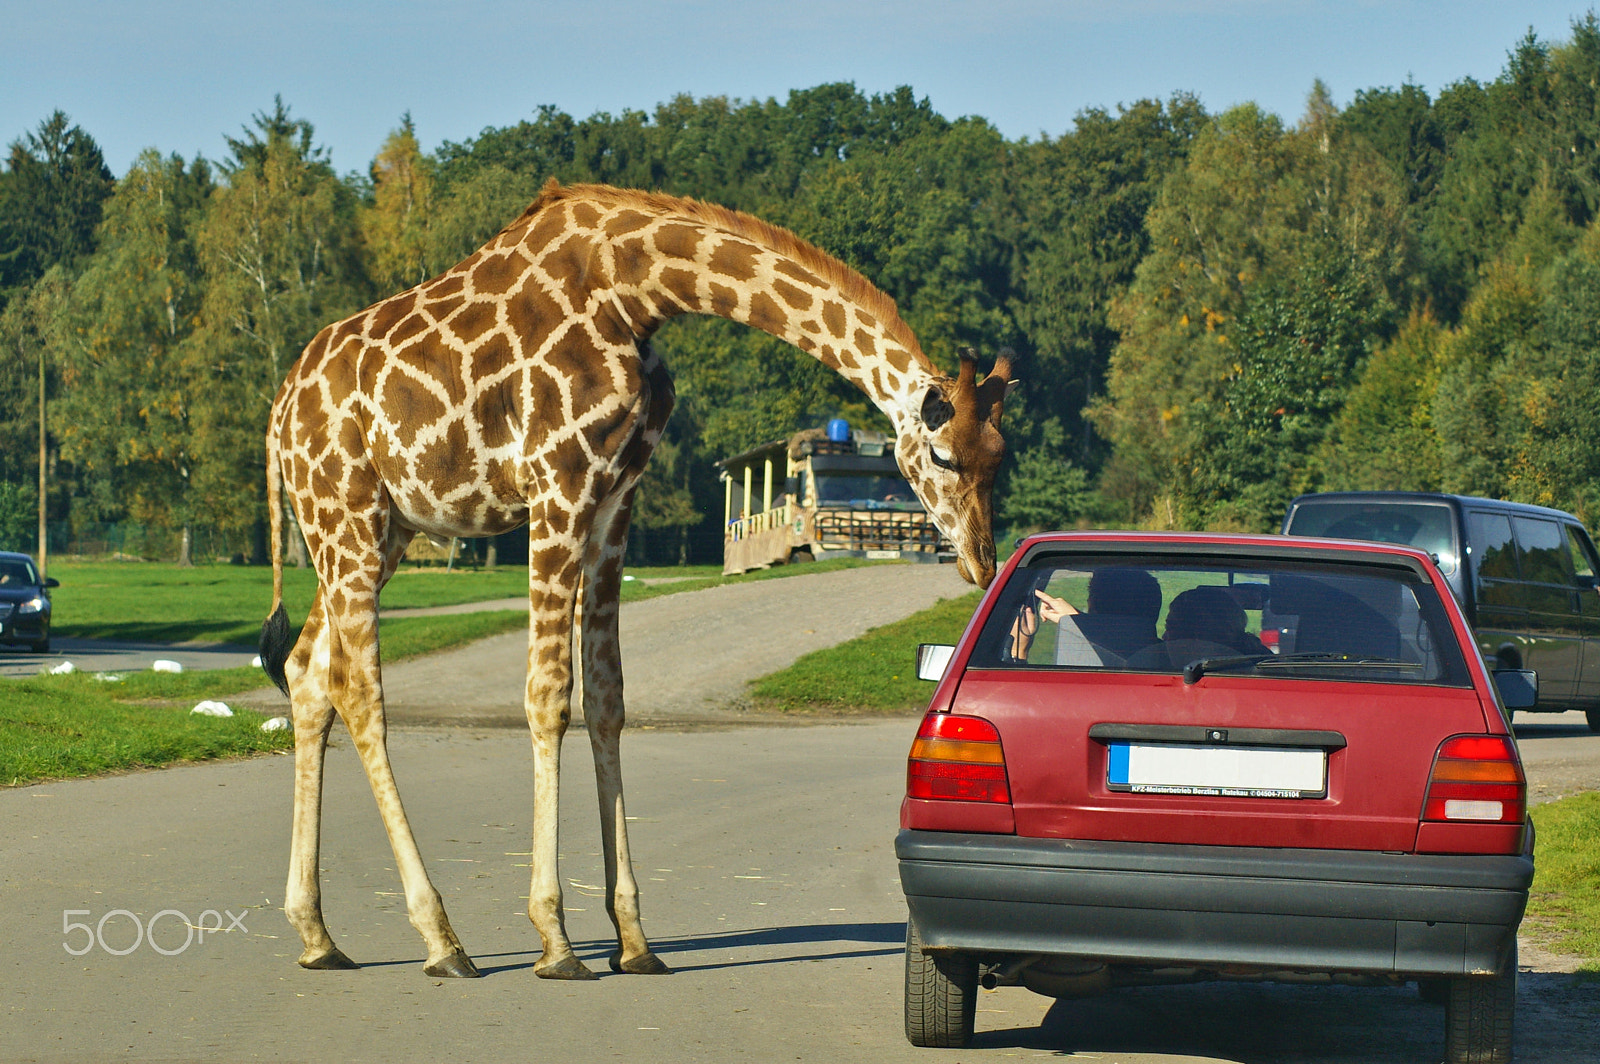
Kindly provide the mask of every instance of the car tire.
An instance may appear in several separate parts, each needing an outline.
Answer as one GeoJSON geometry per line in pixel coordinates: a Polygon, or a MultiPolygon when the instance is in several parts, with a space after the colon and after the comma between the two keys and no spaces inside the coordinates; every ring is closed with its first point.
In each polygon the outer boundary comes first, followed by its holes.
{"type": "Polygon", "coordinates": [[[908,920],[905,962],[905,1032],[910,1043],[918,1047],[941,1048],[961,1048],[968,1045],[974,1033],[978,972],[978,962],[970,956],[959,954],[928,954],[923,951],[920,935],[913,920],[908,920]]]}
{"type": "Polygon", "coordinates": [[[31,644],[31,649],[33,653],[39,654],[48,653],[50,650],[50,640],[47,636],[46,638],[38,642],[31,644]]]}
{"type": "Polygon", "coordinates": [[[1470,976],[1451,979],[1445,1007],[1446,1042],[1446,1064],[1504,1064],[1511,1061],[1517,979],[1517,956],[1514,944],[1501,973],[1494,976],[1470,976]]]}
{"type": "Polygon", "coordinates": [[[1591,732],[1600,733],[1600,708],[1588,708],[1585,712],[1587,723],[1591,732]]]}

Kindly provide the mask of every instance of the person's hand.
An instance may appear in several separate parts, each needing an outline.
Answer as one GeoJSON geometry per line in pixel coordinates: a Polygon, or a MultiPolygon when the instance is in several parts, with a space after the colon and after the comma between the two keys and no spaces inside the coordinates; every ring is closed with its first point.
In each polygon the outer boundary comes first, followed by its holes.
{"type": "Polygon", "coordinates": [[[1011,628],[1011,656],[1014,661],[1025,661],[1039,625],[1039,618],[1031,606],[1023,605],[1011,628]]]}
{"type": "Polygon", "coordinates": [[[1069,602],[1064,599],[1052,596],[1041,590],[1036,590],[1035,594],[1040,601],[1038,609],[1040,618],[1053,623],[1059,623],[1063,617],[1077,614],[1080,612],[1069,602]]]}

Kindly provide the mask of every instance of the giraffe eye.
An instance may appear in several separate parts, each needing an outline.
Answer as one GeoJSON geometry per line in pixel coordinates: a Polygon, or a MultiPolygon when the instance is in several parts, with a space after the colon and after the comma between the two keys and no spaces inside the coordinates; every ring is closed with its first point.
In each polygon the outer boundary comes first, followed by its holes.
{"type": "Polygon", "coordinates": [[[930,457],[934,464],[943,469],[955,472],[956,468],[952,456],[941,452],[940,448],[934,445],[930,445],[930,457]]]}

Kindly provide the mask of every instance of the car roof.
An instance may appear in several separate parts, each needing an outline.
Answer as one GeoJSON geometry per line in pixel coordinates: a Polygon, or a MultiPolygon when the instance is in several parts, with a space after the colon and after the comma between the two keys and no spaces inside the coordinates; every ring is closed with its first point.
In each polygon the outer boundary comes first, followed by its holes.
{"type": "Polygon", "coordinates": [[[1304,560],[1355,561],[1393,565],[1427,573],[1434,565],[1431,554],[1406,546],[1380,542],[1259,534],[1122,531],[1090,531],[1086,532],[1047,532],[1028,537],[1017,548],[1023,565],[1036,553],[1056,547],[1103,550],[1117,553],[1147,551],[1213,555],[1237,552],[1250,557],[1304,560]]]}
{"type": "Polygon", "coordinates": [[[1518,512],[1568,520],[1574,523],[1580,523],[1577,517],[1566,511],[1534,504],[1444,493],[1396,491],[1351,491],[1311,493],[1300,495],[1290,502],[1288,510],[1292,512],[1295,507],[1308,502],[1412,502],[1441,503],[1455,506],[1518,512]]]}
{"type": "Polygon", "coordinates": [[[26,561],[31,563],[32,559],[30,555],[20,552],[0,551],[0,560],[13,561],[26,561]]]}

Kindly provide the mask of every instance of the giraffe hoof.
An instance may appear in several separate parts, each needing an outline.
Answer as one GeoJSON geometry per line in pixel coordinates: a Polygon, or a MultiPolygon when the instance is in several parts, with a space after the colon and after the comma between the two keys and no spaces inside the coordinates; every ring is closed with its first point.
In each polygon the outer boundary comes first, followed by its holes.
{"type": "Polygon", "coordinates": [[[298,962],[302,968],[312,970],[357,970],[360,966],[347,957],[343,952],[336,947],[325,953],[314,956],[302,956],[298,962]]]}
{"type": "Polygon", "coordinates": [[[619,951],[611,954],[609,961],[611,971],[622,974],[655,975],[672,975],[674,971],[652,952],[647,952],[635,958],[624,960],[619,951]]]}
{"type": "Polygon", "coordinates": [[[598,978],[593,972],[574,956],[569,955],[562,960],[546,965],[534,967],[535,975],[541,978],[557,980],[582,981],[594,980],[598,978]]]}
{"type": "Polygon", "coordinates": [[[426,965],[423,970],[426,975],[447,978],[477,978],[482,977],[469,956],[463,951],[458,949],[440,960],[426,965]]]}

